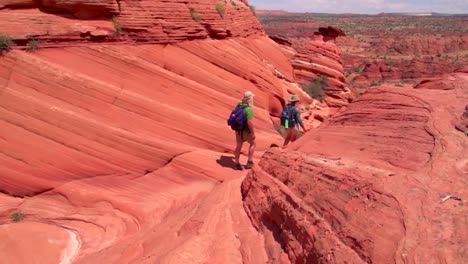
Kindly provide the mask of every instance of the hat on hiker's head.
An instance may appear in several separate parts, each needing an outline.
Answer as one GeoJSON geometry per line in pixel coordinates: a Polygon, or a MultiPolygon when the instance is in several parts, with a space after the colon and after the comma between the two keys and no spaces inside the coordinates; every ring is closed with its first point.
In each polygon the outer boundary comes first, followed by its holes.
{"type": "Polygon", "coordinates": [[[248,91],[244,93],[243,101],[244,100],[248,100],[252,99],[255,95],[250,91],[248,91]]]}
{"type": "Polygon", "coordinates": [[[289,100],[289,102],[295,102],[299,101],[299,99],[297,95],[292,95],[289,100]]]}

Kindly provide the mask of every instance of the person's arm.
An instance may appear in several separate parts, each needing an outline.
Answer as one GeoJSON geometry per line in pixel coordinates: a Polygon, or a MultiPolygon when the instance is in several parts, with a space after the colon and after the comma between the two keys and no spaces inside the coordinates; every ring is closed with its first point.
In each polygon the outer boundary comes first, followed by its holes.
{"type": "Polygon", "coordinates": [[[300,112],[296,107],[296,119],[299,125],[300,125],[304,132],[307,132],[302,121],[300,112]]]}

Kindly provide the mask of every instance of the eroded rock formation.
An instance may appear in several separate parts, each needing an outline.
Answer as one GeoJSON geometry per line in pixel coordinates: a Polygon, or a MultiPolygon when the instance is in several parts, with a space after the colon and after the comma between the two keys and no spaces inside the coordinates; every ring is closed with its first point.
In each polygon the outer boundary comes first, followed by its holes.
{"type": "Polygon", "coordinates": [[[447,88],[441,87],[437,90],[416,90],[388,88],[375,88],[361,97],[345,111],[330,120],[329,124],[307,135],[285,151],[275,148],[265,154],[260,163],[247,177],[242,186],[245,207],[256,228],[264,233],[268,256],[271,262],[292,263],[423,263],[434,261],[438,263],[462,263],[468,257],[464,248],[467,238],[465,217],[466,211],[465,200],[467,196],[468,150],[466,136],[454,130],[452,125],[459,120],[456,114],[464,111],[468,95],[468,74],[456,73],[443,83],[447,88]]]}
{"type": "Polygon", "coordinates": [[[1,31],[16,38],[16,47],[0,59],[0,258],[7,263],[111,263],[262,263],[266,259],[261,236],[252,226],[243,208],[239,190],[242,178],[246,174],[231,170],[234,135],[226,123],[227,116],[246,90],[256,93],[254,108],[259,154],[273,143],[280,144],[282,139],[274,129],[272,118],[278,117],[288,93],[302,93],[295,83],[293,68],[276,43],[266,37],[260,25],[244,1],[228,1],[223,18],[216,10],[216,1],[200,1],[187,3],[182,1],[40,1],[3,1],[0,11],[1,31]],[[35,52],[22,51],[29,34],[40,40],[40,49],[35,52]],[[121,34],[115,34],[109,14],[115,15],[123,25],[121,34]],[[190,16],[190,7],[202,17],[199,22],[190,16]],[[92,10],[97,14],[83,14],[92,10]]]}
{"type": "Polygon", "coordinates": [[[304,86],[320,78],[326,78],[327,84],[325,88],[326,97],[324,102],[331,107],[340,107],[345,106],[350,102],[353,97],[349,88],[347,87],[342,64],[341,52],[334,42],[335,37],[343,33],[337,29],[331,27],[327,28],[320,28],[313,39],[308,39],[297,41],[302,44],[294,44],[284,38],[277,36],[271,38],[282,46],[284,54],[289,57],[294,68],[294,72],[298,82],[304,86]]]}
{"type": "MultiPolygon", "coordinates": [[[[455,263],[462,258],[466,224],[459,216],[466,215],[458,200],[466,196],[460,176],[468,170],[465,136],[453,130],[452,110],[461,114],[461,101],[466,100],[466,85],[456,85],[451,89],[400,91],[379,88],[361,98],[344,113],[329,121],[328,125],[306,136],[287,151],[269,150],[259,165],[243,184],[244,208],[240,188],[245,173],[232,170],[233,133],[226,125],[227,116],[244,92],[249,89],[256,94],[254,110],[259,154],[282,141],[274,128],[288,94],[298,94],[306,105],[313,102],[296,83],[320,75],[327,76],[331,85],[326,102],[333,107],[346,105],[349,98],[344,82],[339,51],[333,44],[318,37],[300,50],[278,45],[268,38],[244,0],[224,2],[224,13],[216,9],[217,1],[35,1],[8,0],[0,2],[1,32],[15,37],[15,49],[0,58],[0,259],[7,263],[254,263],[370,262],[378,263],[390,259],[395,262],[424,263],[433,258],[455,263]],[[41,49],[35,52],[22,51],[31,36],[40,41],[41,49]]],[[[329,108],[304,115],[318,121],[323,113],[329,115],[329,108]]],[[[466,81],[465,73],[457,73],[450,82],[466,81]]]]}
{"type": "Polygon", "coordinates": [[[54,46],[77,45],[77,42],[101,42],[106,41],[158,43],[170,43],[187,40],[212,38],[219,39],[230,37],[241,37],[262,34],[263,29],[246,3],[238,0],[223,2],[218,2],[224,7],[220,15],[216,8],[217,1],[200,0],[191,2],[177,1],[127,1],[123,0],[115,1],[72,0],[56,1],[35,1],[5,0],[0,3],[0,21],[2,21],[2,33],[13,36],[17,41],[26,40],[29,36],[33,36],[41,41],[43,47],[54,46]]]}
{"type": "Polygon", "coordinates": [[[464,35],[444,36],[426,36],[422,37],[418,36],[401,38],[388,38],[382,41],[378,41],[373,45],[376,45],[377,51],[382,54],[395,54],[412,55],[410,56],[427,54],[431,55],[439,53],[455,52],[467,50],[468,48],[468,36],[464,35]]]}

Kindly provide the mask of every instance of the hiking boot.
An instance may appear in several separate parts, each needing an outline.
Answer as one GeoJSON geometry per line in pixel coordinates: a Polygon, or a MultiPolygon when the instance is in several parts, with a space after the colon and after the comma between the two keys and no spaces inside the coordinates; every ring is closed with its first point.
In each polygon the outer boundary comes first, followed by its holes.
{"type": "Polygon", "coordinates": [[[246,165],[245,166],[246,169],[251,169],[254,165],[253,161],[248,161],[246,165]]]}
{"type": "Polygon", "coordinates": [[[243,166],[239,163],[236,163],[235,168],[236,170],[240,170],[243,171],[244,170],[243,166]]]}

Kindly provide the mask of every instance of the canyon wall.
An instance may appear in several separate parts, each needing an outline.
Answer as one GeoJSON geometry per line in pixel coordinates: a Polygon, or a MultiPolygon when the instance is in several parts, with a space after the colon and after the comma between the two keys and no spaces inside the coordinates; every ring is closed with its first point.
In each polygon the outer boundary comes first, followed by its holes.
{"type": "Polygon", "coordinates": [[[216,1],[202,0],[188,3],[181,1],[2,1],[0,7],[1,33],[14,37],[14,48],[0,58],[0,258],[9,263],[162,263],[262,263],[266,255],[261,245],[262,237],[252,226],[243,208],[239,190],[244,173],[232,170],[235,136],[225,120],[248,89],[255,94],[254,109],[258,151],[255,159],[273,143],[281,144],[282,139],[274,128],[272,119],[279,116],[286,98],[293,92],[310,101],[295,83],[293,68],[276,43],[265,36],[262,28],[245,1],[230,1],[224,5],[223,16],[216,9],[216,1]],[[37,51],[26,51],[32,38],[41,42],[37,51]]]}

